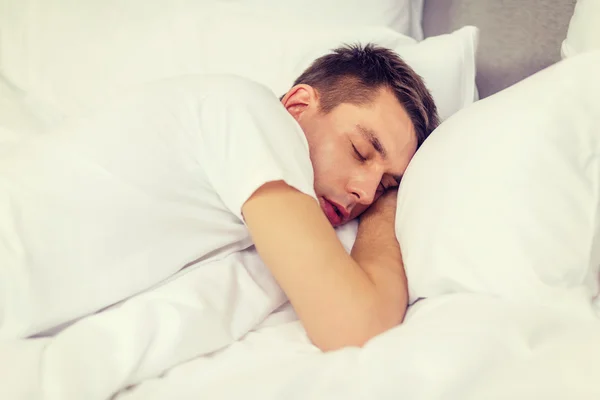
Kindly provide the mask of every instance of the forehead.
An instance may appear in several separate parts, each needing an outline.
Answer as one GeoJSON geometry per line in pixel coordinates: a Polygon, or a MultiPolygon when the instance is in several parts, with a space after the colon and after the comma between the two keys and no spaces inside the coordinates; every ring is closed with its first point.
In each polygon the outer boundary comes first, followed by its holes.
{"type": "Polygon", "coordinates": [[[367,138],[374,138],[376,143],[379,143],[384,151],[394,157],[398,157],[401,153],[415,153],[417,144],[417,139],[414,126],[408,114],[390,89],[380,89],[372,101],[364,105],[342,104],[339,108],[347,122],[354,125],[356,131],[367,138]]]}

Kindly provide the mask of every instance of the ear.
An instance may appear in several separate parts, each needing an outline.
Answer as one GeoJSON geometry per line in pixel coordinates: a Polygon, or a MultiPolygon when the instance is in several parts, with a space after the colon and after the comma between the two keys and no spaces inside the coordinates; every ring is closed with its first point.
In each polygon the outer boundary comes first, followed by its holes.
{"type": "Polygon", "coordinates": [[[318,93],[312,86],[304,84],[299,84],[291,88],[284,96],[281,101],[283,105],[294,118],[299,121],[307,110],[318,110],[318,93]]]}

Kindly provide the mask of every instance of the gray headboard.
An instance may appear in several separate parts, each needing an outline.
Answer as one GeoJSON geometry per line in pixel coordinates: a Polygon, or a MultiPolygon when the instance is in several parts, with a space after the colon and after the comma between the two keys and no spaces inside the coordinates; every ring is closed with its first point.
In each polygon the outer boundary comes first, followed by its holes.
{"type": "Polygon", "coordinates": [[[480,38],[477,63],[477,84],[480,97],[487,97],[560,60],[560,46],[565,37],[574,8],[576,0],[424,0],[423,30],[426,37],[450,32],[465,25],[474,25],[480,29],[480,38]]]}

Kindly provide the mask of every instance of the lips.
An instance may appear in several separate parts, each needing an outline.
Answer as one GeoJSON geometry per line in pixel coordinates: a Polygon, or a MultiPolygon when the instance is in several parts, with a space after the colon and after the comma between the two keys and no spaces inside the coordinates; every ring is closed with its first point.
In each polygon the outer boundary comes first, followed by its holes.
{"type": "Polygon", "coordinates": [[[321,206],[325,214],[330,222],[334,227],[342,224],[344,220],[348,217],[347,211],[341,206],[336,203],[322,197],[321,206]]]}

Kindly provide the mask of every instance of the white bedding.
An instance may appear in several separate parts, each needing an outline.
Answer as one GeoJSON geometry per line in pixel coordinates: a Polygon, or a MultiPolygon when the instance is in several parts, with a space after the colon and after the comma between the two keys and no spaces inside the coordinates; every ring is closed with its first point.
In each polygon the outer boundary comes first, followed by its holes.
{"type": "Polygon", "coordinates": [[[274,310],[284,303],[285,297],[253,250],[246,250],[214,262],[196,266],[183,271],[173,279],[110,309],[82,319],[52,336],[26,340],[6,340],[0,343],[0,399],[106,399],[123,387],[157,375],[166,369],[196,356],[208,354],[226,346],[255,327],[274,310]]]}
{"type": "MultiPolygon", "coordinates": [[[[404,324],[374,339],[362,349],[350,348],[324,354],[310,344],[291,307],[254,251],[250,250],[186,271],[169,282],[101,313],[78,321],[52,337],[0,343],[0,399],[108,399],[119,391],[118,400],[198,399],[279,399],[284,398],[339,399],[402,398],[418,399],[561,398],[600,399],[600,386],[596,382],[600,372],[600,321],[592,316],[586,317],[561,314],[558,310],[503,300],[479,294],[454,294],[420,301],[411,307],[404,324]]],[[[355,224],[337,231],[348,249],[353,242],[355,224]]]]}
{"type": "Polygon", "coordinates": [[[118,396],[119,400],[147,399],[154,400],[171,398],[252,399],[462,399],[598,399],[600,387],[597,383],[600,355],[600,324],[595,321],[569,321],[533,308],[523,307],[476,295],[453,295],[419,303],[410,311],[405,324],[375,339],[364,349],[347,349],[327,354],[318,353],[308,342],[299,322],[285,322],[294,319],[294,312],[288,307],[272,316],[274,326],[268,326],[248,334],[243,340],[213,355],[199,358],[173,369],[160,378],[148,381],[118,396]]]}
{"type": "Polygon", "coordinates": [[[5,77],[0,72],[0,144],[6,141],[17,139],[25,135],[39,134],[60,121],[62,116],[56,110],[27,94],[18,90],[9,84],[5,77]]]}

